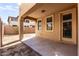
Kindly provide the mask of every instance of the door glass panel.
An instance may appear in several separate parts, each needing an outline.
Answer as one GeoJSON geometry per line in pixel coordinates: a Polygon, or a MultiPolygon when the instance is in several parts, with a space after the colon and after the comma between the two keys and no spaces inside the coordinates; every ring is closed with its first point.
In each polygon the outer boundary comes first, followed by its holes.
{"type": "Polygon", "coordinates": [[[72,18],[72,14],[66,14],[68,15],[63,15],[63,21],[67,20],[71,20],[72,18]]]}
{"type": "Polygon", "coordinates": [[[68,38],[72,38],[72,22],[64,22],[63,25],[63,37],[68,38]]]}
{"type": "Polygon", "coordinates": [[[68,15],[63,15],[63,37],[66,38],[72,38],[72,20],[71,22],[72,18],[72,14],[66,14],[68,15]]]}

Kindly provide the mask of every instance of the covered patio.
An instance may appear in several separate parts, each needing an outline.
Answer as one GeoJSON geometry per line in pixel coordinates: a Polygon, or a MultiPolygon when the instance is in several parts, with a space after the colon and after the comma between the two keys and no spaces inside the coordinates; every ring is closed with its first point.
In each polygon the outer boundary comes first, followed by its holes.
{"type": "Polygon", "coordinates": [[[51,40],[45,39],[43,38],[31,36],[33,37],[29,38],[31,37],[27,38],[27,37],[21,41],[25,44],[38,53],[43,56],[77,56],[77,47],[78,46],[74,45],[69,44],[71,45],[58,42],[55,42],[51,40]]]}
{"type": "Polygon", "coordinates": [[[77,9],[76,11],[77,7],[77,4],[69,3],[71,4],[66,3],[68,4],[58,4],[60,3],[56,4],[57,3],[53,4],[48,4],[44,3],[46,4],[39,3],[27,4],[29,3],[25,4],[25,3],[21,5],[20,8],[21,10],[20,11],[19,22],[18,20],[19,24],[19,37],[22,42],[27,45],[31,48],[38,53],[43,56],[77,56],[77,37],[78,39],[77,34],[77,24],[78,26],[77,21],[77,17],[76,19],[77,15],[77,9]],[[30,37],[32,36],[30,36],[27,38],[28,37],[24,38],[23,37],[23,23],[24,19],[28,19],[33,20],[36,22],[36,29],[35,36],[30,37]],[[74,26],[70,28],[72,28],[72,33],[70,38],[64,38],[63,35],[63,30],[64,32],[63,25],[64,21],[63,19],[64,15],[67,16],[68,14],[72,16],[69,18],[73,20],[72,21],[68,19],[67,18],[65,19],[70,21],[68,22],[72,22],[73,23],[69,26],[74,26]],[[47,26],[46,22],[46,18],[50,16],[51,15],[52,15],[52,19],[54,19],[53,22],[54,22],[52,26],[52,30],[47,31],[47,27],[45,26],[47,26]],[[40,31],[38,26],[38,24],[37,26],[39,19],[41,19],[42,25],[41,24],[42,29],[40,31]]]}

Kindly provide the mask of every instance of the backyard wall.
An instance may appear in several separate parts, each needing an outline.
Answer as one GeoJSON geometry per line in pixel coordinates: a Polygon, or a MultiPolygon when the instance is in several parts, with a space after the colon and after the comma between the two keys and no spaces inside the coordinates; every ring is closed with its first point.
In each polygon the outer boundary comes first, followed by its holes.
{"type": "MultiPolygon", "coordinates": [[[[4,26],[3,30],[4,28],[4,35],[13,35],[18,34],[18,27],[14,27],[9,25],[4,25],[3,28],[4,26]]],[[[30,33],[35,33],[35,28],[24,28],[23,32],[25,33],[23,34],[30,33]]]]}
{"type": "Polygon", "coordinates": [[[35,33],[35,28],[24,28],[23,32],[25,33],[23,34],[28,33],[35,33]]]}
{"type": "Polygon", "coordinates": [[[4,25],[4,33],[5,35],[9,35],[18,34],[18,28],[17,27],[13,27],[9,25],[4,25]]]}
{"type": "MultiPolygon", "coordinates": [[[[51,16],[54,18],[54,26],[53,31],[46,31],[46,18],[47,16],[41,17],[42,21],[42,31],[38,31],[38,27],[36,22],[36,32],[37,36],[44,38],[49,39],[60,42],[62,38],[61,39],[61,35],[60,32],[61,34],[60,26],[61,22],[60,17],[60,12],[58,12],[55,13],[48,16],[51,16]]],[[[73,15],[72,16],[72,28],[73,26],[72,31],[72,41],[66,41],[73,44],[76,44],[77,36],[77,31],[76,33],[77,28],[75,27],[77,26],[76,19],[77,21],[76,16],[76,8],[71,8],[73,9],[67,9],[70,10],[71,10],[73,15]]],[[[66,10],[65,10],[61,11],[61,12],[66,11],[66,10]]]]}

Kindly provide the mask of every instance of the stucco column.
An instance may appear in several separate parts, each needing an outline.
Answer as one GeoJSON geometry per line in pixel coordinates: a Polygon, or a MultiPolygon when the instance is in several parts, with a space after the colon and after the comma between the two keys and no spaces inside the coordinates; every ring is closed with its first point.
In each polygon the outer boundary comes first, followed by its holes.
{"type": "Polygon", "coordinates": [[[23,18],[21,16],[19,19],[19,39],[22,40],[23,36],[23,18]]]}
{"type": "Polygon", "coordinates": [[[2,22],[0,18],[0,48],[2,45],[2,22]]]}

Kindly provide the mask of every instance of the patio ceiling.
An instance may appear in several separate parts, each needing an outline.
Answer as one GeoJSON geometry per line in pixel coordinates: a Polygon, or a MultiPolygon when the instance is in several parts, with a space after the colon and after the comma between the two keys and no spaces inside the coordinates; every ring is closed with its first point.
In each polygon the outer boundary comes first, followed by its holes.
{"type": "Polygon", "coordinates": [[[26,19],[28,19],[36,21],[36,18],[28,16],[24,17],[24,21],[26,19]]]}
{"type": "Polygon", "coordinates": [[[78,5],[75,3],[39,3],[35,4],[33,7],[32,5],[32,9],[31,7],[26,13],[24,13],[23,17],[26,18],[27,16],[35,18],[35,19],[45,16],[52,14],[56,12],[62,11],[67,9],[72,8],[72,7],[78,5]]]}

